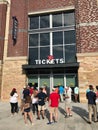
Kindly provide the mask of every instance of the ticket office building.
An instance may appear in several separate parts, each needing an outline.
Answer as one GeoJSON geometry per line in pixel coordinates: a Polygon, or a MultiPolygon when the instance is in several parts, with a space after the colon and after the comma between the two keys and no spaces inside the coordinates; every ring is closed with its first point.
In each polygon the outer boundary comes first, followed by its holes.
{"type": "Polygon", "coordinates": [[[70,86],[73,88],[78,85],[78,72],[79,64],[77,61],[76,53],[77,53],[76,43],[76,39],[75,20],[75,14],[74,10],[69,10],[71,11],[64,11],[47,13],[43,14],[29,15],[28,18],[29,23],[28,26],[28,53],[28,64],[21,65],[26,75],[28,80],[27,82],[30,83],[37,83],[39,88],[45,84],[49,87],[51,92],[52,87],[55,86],[61,85],[66,86],[70,86]]]}

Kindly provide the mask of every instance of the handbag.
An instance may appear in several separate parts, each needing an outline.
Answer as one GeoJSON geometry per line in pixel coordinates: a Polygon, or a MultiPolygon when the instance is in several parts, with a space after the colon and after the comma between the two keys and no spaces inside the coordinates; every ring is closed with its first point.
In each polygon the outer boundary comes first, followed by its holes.
{"type": "Polygon", "coordinates": [[[25,103],[24,105],[24,109],[30,108],[30,103],[25,103]]]}

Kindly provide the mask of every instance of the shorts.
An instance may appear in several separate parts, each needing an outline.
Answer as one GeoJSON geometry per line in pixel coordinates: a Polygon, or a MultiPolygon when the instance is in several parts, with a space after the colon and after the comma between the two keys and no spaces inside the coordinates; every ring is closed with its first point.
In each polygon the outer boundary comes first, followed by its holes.
{"type": "Polygon", "coordinates": [[[38,111],[45,110],[45,105],[41,106],[42,105],[38,105],[38,111]]]}
{"type": "Polygon", "coordinates": [[[65,108],[71,108],[71,103],[69,102],[65,102],[65,108]]]}
{"type": "Polygon", "coordinates": [[[25,110],[24,108],[24,112],[30,112],[30,108],[26,108],[25,110]]]}
{"type": "Polygon", "coordinates": [[[49,109],[50,113],[53,113],[51,114],[56,113],[58,112],[58,107],[50,107],[49,109]]]}

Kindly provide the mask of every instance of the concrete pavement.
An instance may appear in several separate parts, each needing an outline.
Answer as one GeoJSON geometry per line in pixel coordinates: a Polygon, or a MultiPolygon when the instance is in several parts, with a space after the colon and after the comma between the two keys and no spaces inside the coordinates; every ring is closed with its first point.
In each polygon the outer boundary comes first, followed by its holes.
{"type": "Polygon", "coordinates": [[[34,123],[33,127],[30,123],[27,127],[24,123],[24,120],[22,114],[21,116],[21,112],[19,112],[16,116],[15,114],[12,118],[10,111],[10,104],[7,102],[0,102],[0,130],[98,130],[98,122],[96,123],[93,122],[92,124],[88,124],[87,121],[88,121],[88,117],[87,104],[76,103],[72,103],[72,106],[73,116],[68,118],[65,118],[64,113],[65,115],[64,109],[65,105],[64,103],[60,103],[59,110],[59,119],[57,123],[53,123],[52,125],[47,125],[49,114],[46,114],[46,118],[43,120],[44,119],[38,120],[37,121],[36,116],[34,116],[34,123]]]}

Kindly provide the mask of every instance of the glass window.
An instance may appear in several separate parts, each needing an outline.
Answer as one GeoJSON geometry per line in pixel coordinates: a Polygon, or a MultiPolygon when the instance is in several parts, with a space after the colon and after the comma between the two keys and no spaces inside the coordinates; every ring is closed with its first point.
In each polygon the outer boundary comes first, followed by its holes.
{"type": "Polygon", "coordinates": [[[63,46],[59,46],[55,47],[57,46],[53,46],[53,53],[54,59],[56,59],[60,58],[58,59],[63,58],[63,46]]]}
{"type": "Polygon", "coordinates": [[[53,45],[56,45],[63,44],[63,32],[53,32],[53,45]]]}
{"type": "Polygon", "coordinates": [[[38,60],[38,48],[29,48],[29,64],[35,64],[36,63],[35,60],[38,60]]]}
{"type": "Polygon", "coordinates": [[[75,30],[70,30],[72,31],[65,31],[64,34],[64,40],[65,44],[69,44],[76,43],[75,32],[75,30]]]}
{"type": "Polygon", "coordinates": [[[29,37],[29,46],[38,46],[38,34],[30,34],[29,37]]]}
{"type": "MultiPolygon", "coordinates": [[[[49,90],[51,88],[49,88],[50,86],[50,77],[47,75],[43,75],[45,76],[40,76],[40,86],[44,86],[44,84],[46,84],[49,90]]],[[[50,92],[51,91],[49,91],[49,92],[50,92]]]]}
{"type": "Polygon", "coordinates": [[[35,83],[38,83],[38,77],[37,76],[29,75],[28,76],[28,83],[32,83],[33,86],[35,83]]]}
{"type": "Polygon", "coordinates": [[[48,55],[50,55],[50,47],[40,47],[40,59],[47,59],[48,55]]]}
{"type": "Polygon", "coordinates": [[[76,83],[76,75],[66,75],[66,86],[75,87],[76,83]]]}
{"type": "Polygon", "coordinates": [[[72,13],[64,13],[64,26],[75,25],[75,23],[74,12],[70,12],[72,13]]]}
{"type": "Polygon", "coordinates": [[[50,45],[50,37],[49,33],[41,33],[40,36],[40,46],[50,45]]]}
{"type": "Polygon", "coordinates": [[[53,22],[53,27],[57,27],[62,26],[62,13],[60,14],[55,14],[51,15],[54,17],[52,17],[53,21],[52,24],[53,22]]]}
{"type": "Polygon", "coordinates": [[[69,45],[65,46],[65,62],[69,63],[72,62],[76,62],[76,50],[75,45],[69,45]]]}
{"type": "Polygon", "coordinates": [[[34,16],[30,17],[30,29],[38,29],[39,27],[39,16],[34,16]]]}
{"type": "Polygon", "coordinates": [[[34,64],[35,64],[35,60],[40,60],[45,59],[45,61],[50,54],[52,54],[53,55],[55,59],[59,59],[63,58],[65,63],[70,62],[68,63],[75,62],[76,62],[76,40],[75,27],[74,29],[75,24],[74,11],[72,12],[73,11],[67,12],[69,11],[65,12],[62,11],[62,12],[53,13],[49,14],[43,14],[31,16],[29,17],[30,19],[30,29],[32,29],[29,33],[29,58],[29,63],[34,64]],[[57,27],[59,28],[54,28],[57,27]],[[37,30],[32,30],[35,29],[37,30]]]}
{"type": "Polygon", "coordinates": [[[54,78],[53,77],[54,86],[63,85],[64,85],[64,76],[62,75],[55,75],[53,76],[54,78]]]}
{"type": "Polygon", "coordinates": [[[50,24],[48,23],[50,22],[49,19],[49,15],[43,15],[45,16],[40,16],[40,28],[48,28],[50,24]]]}

